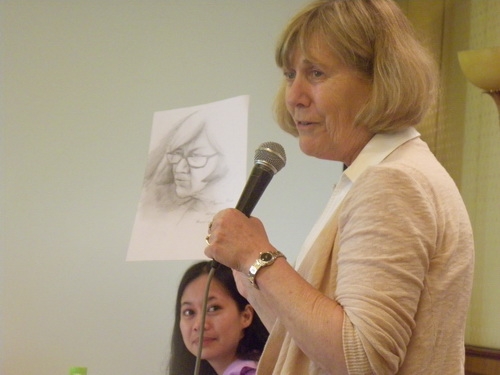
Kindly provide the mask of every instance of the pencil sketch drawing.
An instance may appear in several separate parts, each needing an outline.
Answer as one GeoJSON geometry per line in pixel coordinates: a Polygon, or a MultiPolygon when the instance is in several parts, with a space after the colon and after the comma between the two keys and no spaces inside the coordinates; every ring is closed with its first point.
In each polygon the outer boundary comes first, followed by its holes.
{"type": "Polygon", "coordinates": [[[187,214],[210,214],[226,202],[221,189],[217,190],[218,185],[228,173],[223,147],[217,143],[216,127],[211,122],[206,120],[200,111],[196,111],[180,121],[162,140],[159,146],[151,152],[146,172],[144,187],[145,193],[140,201],[146,210],[170,212],[180,220],[184,219],[187,214]]]}
{"type": "Polygon", "coordinates": [[[191,259],[202,258],[203,242],[206,226],[216,212],[226,207],[234,207],[245,180],[246,158],[248,97],[243,96],[205,105],[155,113],[149,153],[137,212],[127,259],[131,260],[178,259],[177,252],[181,255],[181,259],[191,259]],[[199,232],[201,236],[196,241],[192,238],[199,232]],[[185,256],[188,251],[198,255],[185,256]]]}

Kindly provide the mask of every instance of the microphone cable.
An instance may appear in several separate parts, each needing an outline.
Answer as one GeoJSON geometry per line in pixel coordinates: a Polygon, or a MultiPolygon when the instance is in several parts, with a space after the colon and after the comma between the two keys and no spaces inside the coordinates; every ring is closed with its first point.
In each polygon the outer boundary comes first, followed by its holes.
{"type": "MultiPolygon", "coordinates": [[[[254,208],[273,176],[285,166],[286,162],[286,156],[285,151],[279,143],[273,142],[264,142],[255,150],[254,165],[253,169],[236,206],[237,209],[249,217],[254,208]]],[[[215,271],[221,264],[212,259],[210,270],[207,279],[207,283],[203,302],[199,342],[194,373],[194,375],[199,375],[203,345],[204,332],[205,328],[206,311],[210,286],[215,271]]]]}
{"type": "Polygon", "coordinates": [[[201,318],[200,329],[199,344],[197,353],[194,374],[192,375],[199,375],[200,370],[204,336],[206,316],[208,301],[208,299],[211,282],[213,278],[215,271],[220,264],[212,260],[211,268],[208,274],[207,279],[203,300],[202,313],[201,318]]]}

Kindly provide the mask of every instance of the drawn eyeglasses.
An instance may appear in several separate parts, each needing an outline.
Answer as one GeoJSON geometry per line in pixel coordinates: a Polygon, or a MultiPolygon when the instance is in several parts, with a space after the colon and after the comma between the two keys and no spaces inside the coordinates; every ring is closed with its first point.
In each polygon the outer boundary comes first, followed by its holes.
{"type": "Polygon", "coordinates": [[[166,157],[168,162],[172,164],[178,164],[182,159],[186,160],[187,164],[192,168],[201,168],[207,165],[209,159],[219,154],[216,153],[211,155],[191,155],[185,156],[179,153],[166,153],[166,157]]]}

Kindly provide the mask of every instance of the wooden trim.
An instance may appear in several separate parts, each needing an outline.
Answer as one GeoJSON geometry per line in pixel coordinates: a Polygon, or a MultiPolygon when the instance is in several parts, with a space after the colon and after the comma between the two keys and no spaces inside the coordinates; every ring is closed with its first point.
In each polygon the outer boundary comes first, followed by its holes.
{"type": "Polygon", "coordinates": [[[498,349],[480,347],[476,346],[466,345],[465,348],[466,355],[465,366],[465,375],[496,375],[500,374],[500,350],[498,349]]]}
{"type": "Polygon", "coordinates": [[[466,350],[466,355],[476,357],[491,358],[496,360],[500,360],[500,349],[485,348],[483,347],[467,345],[465,346],[466,350]]]}

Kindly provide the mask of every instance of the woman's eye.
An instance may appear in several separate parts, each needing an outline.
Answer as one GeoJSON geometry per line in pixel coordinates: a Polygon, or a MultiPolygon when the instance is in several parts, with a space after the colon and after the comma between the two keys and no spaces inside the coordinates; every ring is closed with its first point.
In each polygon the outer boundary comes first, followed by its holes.
{"type": "Polygon", "coordinates": [[[209,306],[207,310],[207,312],[215,312],[221,309],[221,307],[217,305],[212,305],[214,306],[209,306]]]}
{"type": "Polygon", "coordinates": [[[325,74],[322,71],[318,70],[313,70],[312,69],[311,74],[314,78],[318,78],[323,76],[325,74]]]}
{"type": "Polygon", "coordinates": [[[182,311],[181,310],[181,315],[187,317],[193,316],[194,315],[194,311],[190,309],[186,309],[182,311]]]}
{"type": "Polygon", "coordinates": [[[289,80],[293,79],[295,76],[295,72],[291,71],[284,71],[283,74],[286,79],[289,80]]]}

